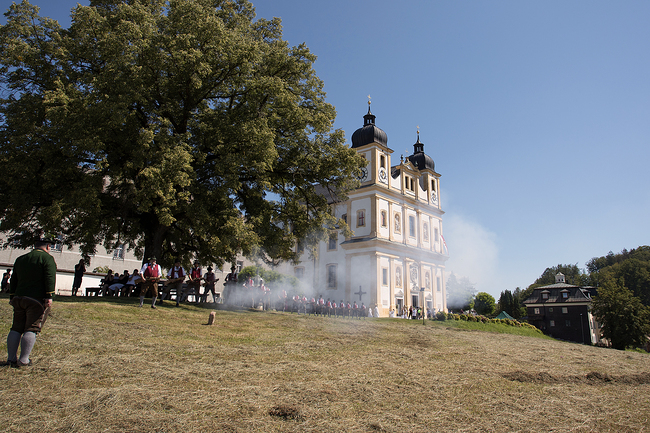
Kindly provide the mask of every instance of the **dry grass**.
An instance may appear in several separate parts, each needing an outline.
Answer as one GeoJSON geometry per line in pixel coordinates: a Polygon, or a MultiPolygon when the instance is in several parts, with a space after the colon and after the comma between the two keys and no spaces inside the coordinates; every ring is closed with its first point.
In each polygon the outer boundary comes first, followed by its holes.
{"type": "MultiPolygon", "coordinates": [[[[460,330],[441,323],[387,319],[358,320],[308,317],[281,313],[218,311],[214,327],[206,325],[210,310],[191,306],[136,309],[136,300],[59,299],[33,354],[34,367],[19,369],[0,368],[0,431],[25,432],[276,432],[299,431],[328,432],[478,432],[638,432],[650,430],[650,354],[610,350],[524,336],[460,330]]],[[[0,333],[7,334],[11,315],[10,306],[3,299],[0,303],[0,333]]]]}

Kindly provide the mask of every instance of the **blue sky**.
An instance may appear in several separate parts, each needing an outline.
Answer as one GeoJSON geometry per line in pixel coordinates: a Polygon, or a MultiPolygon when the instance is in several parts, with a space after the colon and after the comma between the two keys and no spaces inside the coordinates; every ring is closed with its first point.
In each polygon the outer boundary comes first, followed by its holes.
{"type": "MultiPolygon", "coordinates": [[[[650,157],[650,2],[644,1],[415,1],[359,0],[316,2],[300,0],[254,0],[258,17],[282,17],[285,38],[292,46],[304,42],[318,57],[315,68],[338,115],[335,126],[345,130],[348,143],[353,132],[362,125],[370,94],[377,125],[386,132],[395,156],[411,154],[418,124],[426,151],[434,160],[441,177],[441,202],[445,211],[443,231],[450,253],[447,269],[461,276],[468,276],[477,289],[497,297],[502,290],[529,286],[549,265],[576,264],[582,269],[590,258],[650,244],[650,178],[646,167],[650,157]]],[[[33,0],[45,14],[69,26],[69,11],[77,2],[73,0],[33,0]]],[[[11,2],[0,0],[1,10],[6,10],[11,2]]]]}

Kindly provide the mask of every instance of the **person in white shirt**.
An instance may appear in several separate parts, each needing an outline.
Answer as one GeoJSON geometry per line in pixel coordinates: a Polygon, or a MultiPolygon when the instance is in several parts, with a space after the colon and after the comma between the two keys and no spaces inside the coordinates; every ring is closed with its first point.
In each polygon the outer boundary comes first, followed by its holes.
{"type": "Polygon", "coordinates": [[[152,291],[152,303],[151,308],[156,309],[155,305],[158,295],[158,283],[162,275],[162,269],[156,262],[156,257],[151,257],[148,263],[143,266],[140,273],[144,281],[141,286],[140,297],[140,307],[143,307],[144,298],[150,288],[152,291]]]}
{"type": "Polygon", "coordinates": [[[160,303],[161,305],[166,296],[170,294],[171,290],[174,289],[176,293],[176,306],[178,306],[183,292],[183,283],[187,274],[183,267],[181,266],[180,259],[176,259],[173,267],[168,271],[167,276],[168,280],[163,289],[163,292],[160,303]]]}

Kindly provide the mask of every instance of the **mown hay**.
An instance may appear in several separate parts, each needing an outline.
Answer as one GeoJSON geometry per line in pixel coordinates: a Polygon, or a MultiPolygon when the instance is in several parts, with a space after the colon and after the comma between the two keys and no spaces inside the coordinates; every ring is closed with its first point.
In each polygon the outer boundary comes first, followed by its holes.
{"type": "MultiPolygon", "coordinates": [[[[157,310],[136,308],[137,299],[59,299],[33,353],[34,367],[23,369],[0,369],[0,431],[19,432],[294,432],[407,432],[416,431],[493,432],[510,431],[639,432],[649,424],[650,404],[649,355],[579,345],[547,339],[499,333],[494,324],[484,324],[491,332],[459,332],[447,322],[392,319],[339,319],[270,312],[216,311],[214,326],[205,326],[208,310],[197,306],[161,306],[157,310]]],[[[6,302],[0,302],[0,335],[8,332],[11,311],[6,302]]]]}

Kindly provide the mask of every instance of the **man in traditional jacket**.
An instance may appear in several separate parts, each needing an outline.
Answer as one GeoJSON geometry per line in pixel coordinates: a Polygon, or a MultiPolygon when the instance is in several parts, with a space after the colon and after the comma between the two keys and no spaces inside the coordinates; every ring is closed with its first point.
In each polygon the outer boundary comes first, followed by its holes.
{"type": "Polygon", "coordinates": [[[172,290],[175,290],[176,296],[176,306],[179,306],[179,302],[181,298],[183,291],[183,283],[186,276],[186,272],[182,266],[180,259],[177,258],[174,263],[174,266],[168,271],[167,276],[167,280],[162,290],[163,291],[161,298],[160,304],[162,304],[164,299],[170,294],[172,290]]]}
{"type": "Polygon", "coordinates": [[[156,309],[155,305],[158,295],[158,283],[162,275],[162,269],[156,262],[156,257],[151,257],[147,263],[142,268],[140,273],[144,281],[141,286],[140,297],[140,307],[143,306],[145,296],[148,290],[152,289],[152,303],[151,308],[156,309]]]}
{"type": "Polygon", "coordinates": [[[55,292],[56,276],[56,264],[54,259],[49,253],[53,241],[49,239],[41,239],[36,242],[32,251],[17,258],[14,265],[9,287],[10,303],[14,310],[12,327],[7,337],[7,361],[0,365],[16,368],[28,366],[32,364],[30,357],[36,339],[36,335],[40,332],[52,305],[52,298],[55,292]],[[18,349],[20,345],[20,357],[18,357],[18,349]]]}

